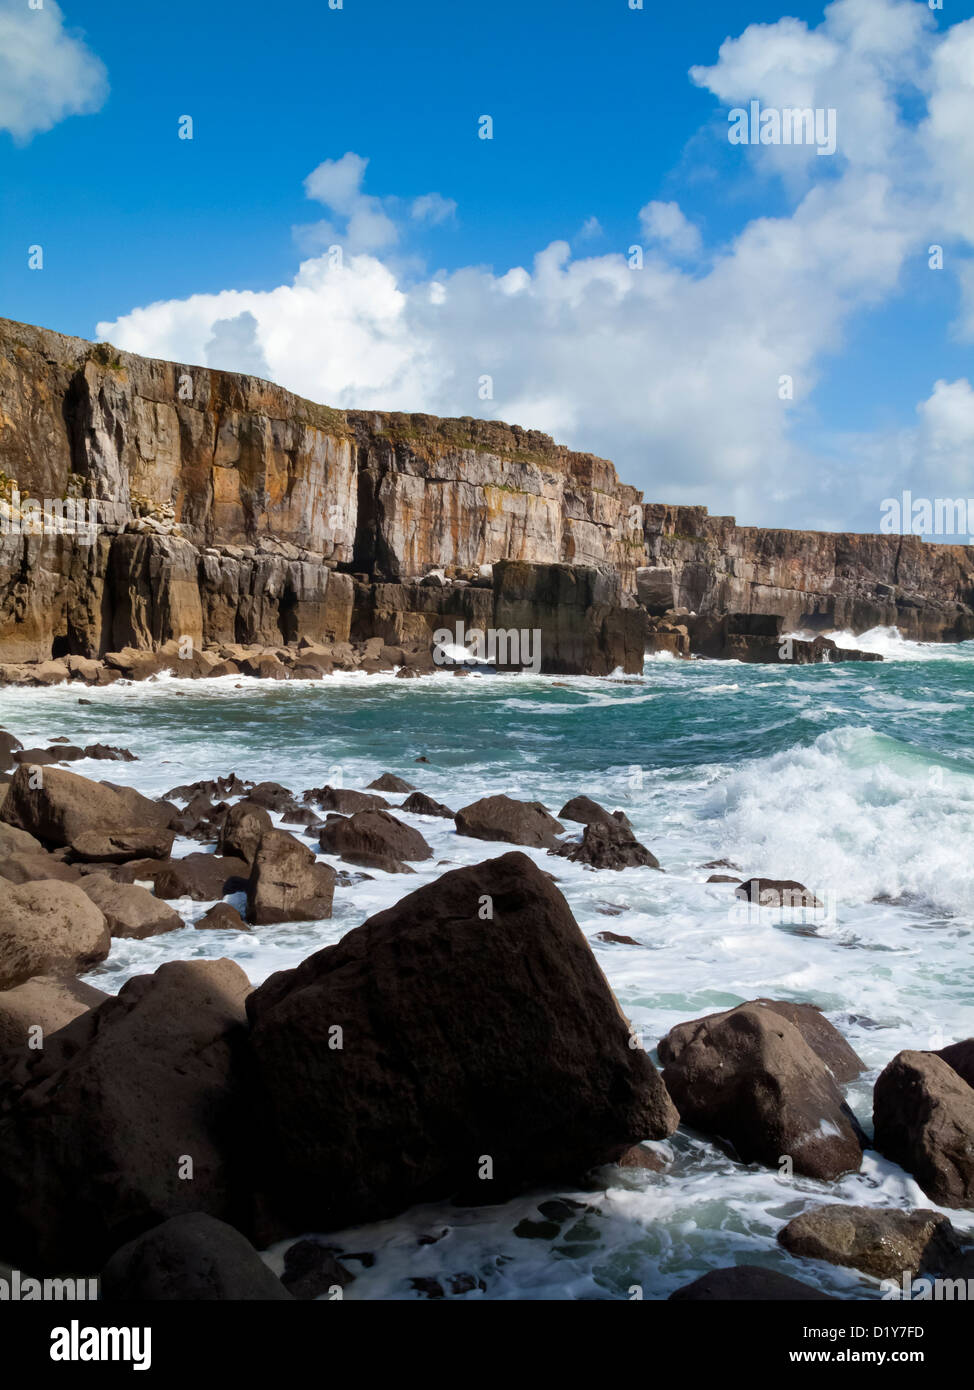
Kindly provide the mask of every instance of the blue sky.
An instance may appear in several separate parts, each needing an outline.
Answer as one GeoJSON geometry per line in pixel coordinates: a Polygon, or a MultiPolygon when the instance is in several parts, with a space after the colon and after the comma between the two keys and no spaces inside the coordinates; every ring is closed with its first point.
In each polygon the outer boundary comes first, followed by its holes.
{"type": "Polygon", "coordinates": [[[497,0],[488,7],[347,0],[335,11],[322,0],[210,0],[189,7],[144,3],[0,0],[0,269],[0,314],[145,351],[265,374],[331,404],[498,415],[608,457],[653,500],[704,502],[747,523],[877,529],[879,499],[906,486],[935,495],[969,494],[974,424],[971,342],[974,87],[964,77],[974,53],[974,8],[953,0],[939,13],[918,0],[842,0],[834,6],[724,2],[630,10],[627,0],[497,0]],[[838,154],[730,146],[727,110],[754,97],[837,109],[838,154]],[[295,277],[336,243],[345,251],[345,287],[313,268],[295,297],[295,277]],[[625,261],[634,242],[653,264],[639,280],[625,261]],[[796,399],[779,403],[776,381],[791,372],[796,399]],[[568,245],[547,269],[534,259],[554,242],[568,245]],[[324,164],[321,198],[309,197],[304,181],[324,164]],[[929,270],[929,243],[945,245],[945,269],[929,270]],[[27,247],[43,245],[43,270],[28,270],[27,247]],[[493,116],[494,139],[476,138],[481,114],[493,116]],[[193,140],[177,139],[178,119],[193,116],[193,140]],[[357,239],[367,215],[389,230],[357,239]],[[415,200],[433,193],[440,198],[418,217],[415,200]],[[530,284],[504,279],[520,266],[530,284]],[[677,215],[644,213],[678,203],[677,215]]]}

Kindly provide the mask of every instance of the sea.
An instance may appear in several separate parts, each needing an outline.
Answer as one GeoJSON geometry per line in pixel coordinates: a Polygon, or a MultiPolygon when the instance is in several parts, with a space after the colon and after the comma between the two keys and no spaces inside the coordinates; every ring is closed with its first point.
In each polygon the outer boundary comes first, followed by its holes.
{"type": "MultiPolygon", "coordinates": [[[[192,681],[163,676],[144,683],[0,690],[0,724],[32,747],[54,737],[125,745],[138,762],[73,762],[72,770],[160,795],[180,784],[227,774],[282,783],[296,792],[325,784],[362,788],[388,770],[454,809],[494,792],[543,803],[554,813],[576,793],[623,810],[664,870],[594,871],[532,849],[525,852],[554,874],[624,1011],[650,1051],[673,1025],[762,996],[819,1005],[867,1063],[846,1098],[871,1135],[871,1087],[881,1069],[903,1048],[934,1049],[974,1034],[974,644],[920,645],[880,628],[861,636],[835,634],[839,644],[882,653],[885,661],[793,667],[650,657],[641,676],[595,678],[444,672],[412,680],[355,673],[284,683],[243,678],[192,681]],[[799,880],[819,897],[821,910],[753,910],[735,899],[733,883],[707,883],[714,873],[799,880]],[[604,930],[633,938],[635,945],[599,942],[604,930]]],[[[327,1236],[356,1278],[343,1290],[345,1299],[425,1299],[436,1289],[457,1300],[661,1299],[709,1269],[746,1262],[781,1270],[843,1299],[880,1299],[883,1289],[867,1275],[789,1256],[775,1241],[788,1219],[819,1201],[903,1208],[934,1206],[908,1174],[869,1149],[860,1172],[829,1184],[740,1163],[708,1138],[684,1130],[652,1147],[667,1161],[663,1173],[610,1167],[579,1189],[537,1190],[495,1206],[421,1205],[391,1220],[327,1236]]],[[[187,928],[144,941],[115,940],[109,959],[84,978],[110,993],[168,960],[229,957],[257,984],[276,970],[287,969],[448,868],[476,862],[510,848],[459,837],[451,820],[404,815],[428,839],[435,855],[409,876],[378,873],[337,891],[332,919],[235,933],[194,930],[208,904],[176,900],[187,928]]],[[[974,1240],[974,1213],[945,1212],[974,1240]]],[[[286,1246],[264,1253],[279,1272],[286,1246]]],[[[173,853],[201,849],[186,839],[173,853]]]]}

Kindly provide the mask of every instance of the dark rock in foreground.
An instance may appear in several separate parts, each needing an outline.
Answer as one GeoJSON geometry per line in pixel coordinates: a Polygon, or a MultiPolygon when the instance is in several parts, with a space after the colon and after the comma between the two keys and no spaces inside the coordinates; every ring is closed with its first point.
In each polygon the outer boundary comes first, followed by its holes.
{"type": "Polygon", "coordinates": [[[293,1300],[291,1295],[243,1235],[229,1225],[201,1211],[170,1218],[119,1248],[106,1264],[101,1277],[101,1297],[108,1302],[137,1301],[293,1300]]]}
{"type": "Polygon", "coordinates": [[[646,1053],[630,1046],[630,1030],[564,898],[527,856],[512,853],[476,866],[446,873],[292,970],[273,975],[248,1001],[258,1088],[254,1134],[265,1146],[257,1168],[266,1179],[268,1205],[286,1230],[326,1230],[392,1215],[415,1202],[459,1193],[500,1200],[524,1185],[579,1173],[617,1158],[636,1142],[672,1133],[678,1117],[646,1053]]]}
{"type": "Polygon", "coordinates": [[[761,1266],[739,1265],[709,1271],[696,1280],[670,1294],[671,1301],[833,1301],[832,1296],[789,1276],[761,1266]]]}
{"type": "Polygon", "coordinates": [[[782,1158],[790,1159],[795,1173],[828,1180],[861,1167],[862,1135],[828,1067],[793,1024],[766,1006],[750,1003],[675,1027],[658,1045],[664,1079],[685,1123],[733,1144],[743,1162],[758,1162],[774,1168],[782,1158]]]}
{"type": "Polygon", "coordinates": [[[237,1209],[229,1155],[243,1153],[236,1132],[235,1050],[244,1034],[244,1000],[250,986],[241,969],[227,960],[170,963],[128,982],[117,995],[62,1028],[32,1060],[24,1084],[5,1097],[0,1119],[0,1206],[4,1211],[4,1256],[37,1274],[98,1268],[119,1245],[169,1217],[198,1210],[231,1221],[237,1209]]]}
{"type": "Polygon", "coordinates": [[[890,1062],[877,1080],[874,1090],[874,1124],[876,1148],[911,1173],[930,1198],[942,1206],[954,1208],[974,1208],[974,1089],[942,1057],[930,1052],[902,1051],[890,1062]]]}
{"type": "Polygon", "coordinates": [[[44,1040],[82,1014],[104,1002],[109,996],[102,991],[73,978],[47,975],[33,977],[20,985],[0,992],[0,1051],[16,1048],[21,1055],[28,1055],[29,1030],[40,1027],[44,1040]]]}
{"type": "Polygon", "coordinates": [[[791,1254],[858,1269],[877,1278],[900,1278],[905,1271],[915,1276],[923,1271],[945,1272],[960,1255],[962,1248],[956,1232],[947,1218],[931,1210],[902,1211],[841,1204],[814,1207],[791,1220],[778,1234],[779,1241],[791,1254]]]}

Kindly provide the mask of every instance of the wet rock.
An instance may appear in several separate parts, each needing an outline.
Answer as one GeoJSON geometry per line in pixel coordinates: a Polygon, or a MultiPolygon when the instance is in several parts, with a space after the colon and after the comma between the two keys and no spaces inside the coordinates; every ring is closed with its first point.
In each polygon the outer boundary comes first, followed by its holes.
{"type": "Polygon", "coordinates": [[[829,1180],[861,1167],[862,1135],[839,1090],[832,1073],[794,1025],[767,1007],[751,1003],[677,1026],[658,1044],[665,1082],[686,1124],[732,1143],[742,1161],[777,1167],[781,1158],[789,1157],[797,1174],[829,1180]]]}
{"type": "Polygon", "coordinates": [[[46,748],[29,748],[19,750],[13,754],[14,761],[18,764],[28,766],[47,766],[63,762],[79,760],[85,756],[84,748],[72,745],[63,745],[46,748]]]}
{"type": "Polygon", "coordinates": [[[434,853],[419,831],[398,820],[387,811],[369,810],[355,813],[348,818],[331,814],[319,834],[320,847],[324,852],[337,855],[346,862],[366,867],[373,867],[401,873],[404,862],[427,860],[434,853]]]}
{"type": "Polygon", "coordinates": [[[932,1052],[902,1051],[891,1061],[878,1078],[874,1090],[874,1127],[876,1148],[911,1173],[929,1198],[945,1207],[974,1208],[974,1089],[940,1056],[932,1052]]]}
{"type": "Polygon", "coordinates": [[[244,1000],[250,986],[242,971],[230,961],[172,962],[126,983],[118,994],[61,1029],[32,1063],[30,1075],[0,1115],[0,1201],[5,1211],[4,1254],[38,1275],[100,1266],[118,1246],[171,1217],[196,1211],[231,1220],[240,1200],[230,1163],[243,1152],[236,1128],[238,1118],[234,1058],[244,1036],[244,1000]]]}
{"type": "Polygon", "coordinates": [[[526,856],[514,852],[477,866],[456,870],[421,888],[291,971],[277,973],[256,991],[248,1007],[258,1086],[254,1134],[264,1145],[259,1167],[269,1187],[266,1199],[286,1228],[327,1230],[391,1215],[412,1203],[466,1191],[484,1197],[483,1155],[491,1157],[493,1193],[509,1193],[534,1182],[583,1173],[596,1164],[612,1161],[638,1140],[672,1133],[678,1118],[654,1067],[642,1050],[630,1047],[630,1031],[563,897],[526,856]]]}
{"type": "Polygon", "coordinates": [[[0,989],[6,990],[21,984],[34,976],[56,973],[78,974],[105,958],[110,950],[110,935],[104,915],[76,884],[46,880],[4,887],[0,921],[0,989]]]}
{"type": "Polygon", "coordinates": [[[483,798],[460,809],[455,817],[458,834],[483,840],[504,842],[540,848],[553,849],[558,847],[557,837],[565,829],[546,809],[540,802],[524,802],[502,795],[496,795],[483,798]]]}
{"type": "Polygon", "coordinates": [[[249,931],[249,927],[235,907],[227,903],[219,902],[209,909],[195,924],[196,929],[207,930],[207,929],[249,931]]]}
{"type": "Polygon", "coordinates": [[[405,812],[422,815],[429,815],[453,820],[455,814],[449,807],[436,801],[422,792],[416,791],[406,798],[399,809],[405,812]]]}
{"type": "Polygon", "coordinates": [[[332,1249],[312,1239],[304,1239],[297,1242],[285,1251],[284,1270],[281,1281],[293,1297],[304,1300],[312,1300],[342,1289],[355,1280],[355,1276],[340,1263],[332,1249]]]}
{"type": "Polygon", "coordinates": [[[654,1151],[643,1144],[632,1146],[617,1161],[618,1166],[625,1168],[658,1172],[665,1171],[666,1164],[663,1158],[654,1151]]]}
{"type": "Polygon", "coordinates": [[[368,784],[369,789],[381,792],[400,793],[412,792],[416,790],[413,784],[410,784],[403,779],[392,773],[386,772],[381,775],[368,784]]]}
{"type": "Polygon", "coordinates": [[[865,1064],[838,1029],[831,1024],[816,1005],[760,998],[752,1002],[757,1006],[766,1008],[786,1019],[800,1032],[805,1041],[830,1070],[838,1083],[844,1085],[852,1081],[865,1070],[865,1064]]]}
{"type": "Polygon", "coordinates": [[[659,861],[647,848],[635,840],[631,829],[619,822],[610,819],[606,821],[596,820],[586,825],[580,843],[567,842],[560,845],[552,852],[574,863],[579,863],[593,868],[619,871],[629,868],[648,867],[656,870],[660,869],[659,861]]]}
{"type": "Polygon", "coordinates": [[[332,866],[317,863],[313,852],[286,831],[272,829],[264,832],[254,862],[248,889],[248,917],[256,926],[293,921],[313,921],[331,916],[336,874],[332,866]]]}
{"type": "Polygon", "coordinates": [[[161,862],[151,875],[157,898],[172,899],[187,896],[196,901],[213,901],[230,893],[246,890],[250,876],[250,866],[240,857],[193,853],[185,857],[161,862]]]}
{"type": "Polygon", "coordinates": [[[120,884],[103,875],[91,874],[83,877],[81,885],[85,893],[104,913],[112,938],[143,939],[181,928],[185,924],[178,913],[143,887],[136,885],[120,884]]]}
{"type": "Polygon", "coordinates": [[[248,796],[249,801],[270,811],[281,813],[297,809],[297,804],[292,792],[279,784],[271,782],[264,782],[256,785],[249,791],[248,796]]]}
{"type": "Polygon", "coordinates": [[[946,1062],[970,1085],[974,1088],[974,1037],[950,1045],[938,1051],[936,1055],[946,1062]]]}
{"type": "Polygon", "coordinates": [[[741,884],[735,892],[736,897],[758,906],[772,908],[821,908],[823,905],[815,895],[803,885],[794,880],[776,880],[764,878],[752,878],[741,884]]]}
{"type": "Polygon", "coordinates": [[[778,1232],[778,1240],[791,1254],[858,1269],[879,1279],[893,1278],[899,1281],[904,1271],[914,1276],[926,1271],[941,1273],[952,1266],[962,1253],[961,1241],[947,1217],[930,1210],[903,1211],[842,1204],[814,1206],[791,1221],[778,1232]]]}
{"type": "Polygon", "coordinates": [[[305,791],[302,798],[304,802],[318,806],[321,810],[347,815],[352,815],[359,811],[387,809],[390,804],[382,797],[350,789],[326,787],[305,791]]]}
{"type": "Polygon", "coordinates": [[[558,819],[584,824],[615,822],[624,826],[631,831],[632,827],[622,810],[609,811],[587,796],[581,795],[570,799],[558,813],[558,819]]]}
{"type": "Polygon", "coordinates": [[[129,762],[138,760],[130,750],[119,747],[97,743],[85,747],[84,756],[92,759],[122,761],[129,762]]]}
{"type": "Polygon", "coordinates": [[[739,884],[741,881],[737,876],[717,874],[711,874],[706,881],[708,884],[717,883],[732,883],[739,884]]]}
{"type": "Polygon", "coordinates": [[[627,945],[638,946],[639,944],[636,940],[629,936],[617,934],[610,931],[602,931],[597,933],[595,939],[604,944],[623,944],[627,945]]]}
{"type": "Polygon", "coordinates": [[[101,1275],[101,1298],[109,1302],[262,1300],[291,1301],[292,1295],[261,1259],[249,1241],[233,1227],[200,1211],[172,1217],[119,1248],[109,1259],[101,1275]]]}
{"type": "Polygon", "coordinates": [[[263,835],[274,828],[269,812],[248,798],[231,807],[224,820],[218,847],[219,854],[238,857],[249,865],[253,864],[263,835]]]}
{"type": "Polygon", "coordinates": [[[5,730],[0,729],[0,771],[6,772],[12,770],[15,766],[14,753],[23,747],[22,743],[14,736],[5,730]]]}
{"type": "Polygon", "coordinates": [[[777,1271],[759,1266],[740,1265],[709,1271],[691,1283],[677,1290],[668,1297],[673,1301],[834,1301],[831,1296],[809,1285],[777,1271]]]}

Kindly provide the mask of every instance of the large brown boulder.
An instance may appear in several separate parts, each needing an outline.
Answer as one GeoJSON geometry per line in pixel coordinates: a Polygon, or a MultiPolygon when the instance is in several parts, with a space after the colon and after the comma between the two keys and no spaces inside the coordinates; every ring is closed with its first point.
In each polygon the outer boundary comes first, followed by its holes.
{"type": "Polygon", "coordinates": [[[24,765],[16,771],[0,814],[0,820],[30,833],[48,846],[72,848],[83,858],[134,858],[138,854],[156,855],[161,837],[164,843],[173,809],[169,804],[152,801],[131,788],[116,787],[55,768],[39,769],[24,765]],[[110,845],[112,836],[122,837],[115,852],[110,845]],[[151,848],[141,847],[147,841],[151,848]]]}
{"type": "Polygon", "coordinates": [[[331,917],[336,874],[331,866],[316,862],[314,853],[285,830],[265,830],[255,857],[248,889],[248,918],[254,925],[263,925],[294,921],[311,921],[331,917]]]}
{"type": "Polygon", "coordinates": [[[118,883],[103,874],[88,874],[83,877],[80,885],[85,893],[104,913],[112,938],[142,939],[175,930],[185,925],[177,911],[140,885],[118,883]]]}
{"type": "Polygon", "coordinates": [[[610,819],[594,820],[586,824],[581,842],[562,843],[552,852],[573,862],[597,869],[620,871],[627,868],[647,867],[657,870],[661,867],[657,858],[643,845],[637,841],[629,825],[610,819]]]}
{"type": "Polygon", "coordinates": [[[7,855],[0,859],[0,877],[11,883],[21,884],[43,880],[58,880],[64,882],[77,882],[83,877],[77,867],[63,862],[50,853],[42,849],[32,852],[19,852],[7,855]]]}
{"type": "Polygon", "coordinates": [[[37,838],[27,832],[5,823],[0,819],[0,861],[14,854],[43,852],[43,846],[37,838]]]}
{"type": "Polygon", "coordinates": [[[334,788],[327,785],[321,788],[308,790],[304,793],[302,798],[305,803],[314,805],[323,810],[349,815],[365,810],[387,809],[390,804],[384,797],[346,788],[334,788]]]}
{"type": "Polygon", "coordinates": [[[823,1260],[836,1265],[856,1268],[879,1279],[892,1278],[899,1280],[905,1271],[915,1276],[925,1270],[941,1273],[950,1268],[963,1251],[957,1234],[948,1218],[931,1210],[902,1211],[841,1204],[814,1206],[790,1221],[778,1233],[779,1242],[794,1256],[823,1260]]]}
{"type": "Polygon", "coordinates": [[[456,1193],[503,1196],[532,1183],[578,1175],[625,1152],[633,1143],[673,1132],[679,1118],[649,1057],[631,1042],[630,1030],[563,896],[526,855],[513,854],[447,873],[291,970],[271,976],[248,1003],[257,1087],[254,1136],[265,1144],[259,1162],[271,1208],[286,1230],[324,1230],[386,1217],[415,1202],[456,1193]]]}
{"type": "Polygon", "coordinates": [[[848,1084],[865,1070],[865,1064],[841,1033],[825,1017],[820,1008],[812,1004],[759,998],[753,1002],[757,1005],[768,1009],[786,1019],[800,1032],[805,1041],[827,1066],[840,1085],[848,1084]]]}
{"type": "Polygon", "coordinates": [[[524,802],[501,794],[483,798],[460,809],[454,816],[458,834],[482,840],[504,842],[538,848],[555,849],[558,845],[557,837],[565,829],[546,809],[540,802],[524,802]]]}
{"type": "Polygon", "coordinates": [[[57,976],[36,976],[16,987],[0,992],[0,1052],[15,1049],[24,1054],[33,1037],[34,1047],[77,1017],[105,1001],[109,996],[104,992],[73,978],[57,976]],[[41,1029],[40,1035],[30,1030],[41,1029]]]}
{"type": "Polygon", "coordinates": [[[137,826],[128,830],[114,831],[99,829],[82,832],[71,840],[71,851],[76,860],[99,864],[122,863],[141,857],[164,859],[170,854],[174,840],[174,831],[160,826],[137,826]]]}
{"type": "Polygon", "coordinates": [[[330,814],[319,833],[319,843],[322,851],[340,856],[344,861],[364,867],[373,867],[392,872],[408,871],[405,867],[406,861],[422,861],[432,857],[433,851],[418,830],[405,824],[385,810],[367,810],[354,813],[351,817],[330,814]]]}
{"type": "Polygon", "coordinates": [[[200,1211],[170,1218],[116,1250],[101,1273],[100,1296],[107,1301],[171,1301],[276,1300],[293,1301],[293,1296],[262,1260],[248,1240],[232,1226],[200,1211]]]}
{"type": "Polygon", "coordinates": [[[620,809],[610,812],[586,795],[578,795],[567,802],[558,813],[558,819],[570,821],[588,825],[594,822],[618,822],[631,830],[630,821],[620,809]]]}
{"type": "Polygon", "coordinates": [[[399,809],[405,812],[422,815],[434,816],[447,819],[454,819],[455,813],[443,803],[438,802],[424,793],[415,791],[408,796],[399,809]]]}
{"type": "Polygon", "coordinates": [[[6,885],[0,895],[0,989],[9,989],[35,976],[51,973],[77,974],[105,958],[109,952],[111,939],[104,914],[77,885],[58,881],[45,881],[6,885]]]}
{"type": "Polygon", "coordinates": [[[761,1004],[751,1003],[674,1027],[658,1046],[665,1082],[686,1124],[731,1143],[742,1160],[778,1168],[781,1158],[789,1158],[796,1173],[829,1180],[861,1166],[862,1133],[843,1099],[831,1071],[790,1021],[761,1004]]]}
{"type": "Polygon", "coordinates": [[[902,1051],[888,1064],[877,1080],[874,1090],[874,1127],[876,1148],[911,1173],[924,1191],[935,1203],[954,1208],[974,1208],[974,1089],[942,1057],[930,1052],[902,1051]]]}
{"type": "Polygon", "coordinates": [[[968,1038],[940,1049],[936,1054],[950,1065],[969,1085],[974,1086],[974,1038],[968,1038]]]}
{"type": "Polygon", "coordinates": [[[397,775],[390,772],[385,772],[368,784],[368,788],[373,791],[396,793],[408,793],[416,790],[415,786],[397,775]]]}
{"type": "Polygon", "coordinates": [[[218,855],[199,852],[179,858],[162,861],[156,870],[150,871],[143,866],[138,873],[140,877],[151,876],[157,898],[172,899],[187,896],[196,901],[210,901],[222,898],[227,893],[246,890],[251,868],[244,859],[229,855],[218,855]]]}
{"type": "Polygon", "coordinates": [[[268,810],[249,800],[244,800],[231,807],[224,820],[218,848],[220,854],[237,856],[252,866],[263,835],[274,827],[268,810]]]}
{"type": "Polygon", "coordinates": [[[0,1204],[5,1212],[4,1254],[34,1273],[97,1270],[119,1245],[172,1216],[197,1210],[232,1221],[238,1209],[230,1155],[238,1154],[234,1057],[244,1031],[244,1000],[250,985],[237,965],[223,960],[167,963],[151,975],[130,979],[115,996],[60,1030],[37,1057],[24,1084],[6,1099],[0,1118],[0,1204]]]}
{"type": "Polygon", "coordinates": [[[669,1296],[670,1301],[832,1301],[832,1296],[780,1272],[762,1266],[738,1265],[709,1271],[691,1283],[680,1288],[669,1296]]]}

